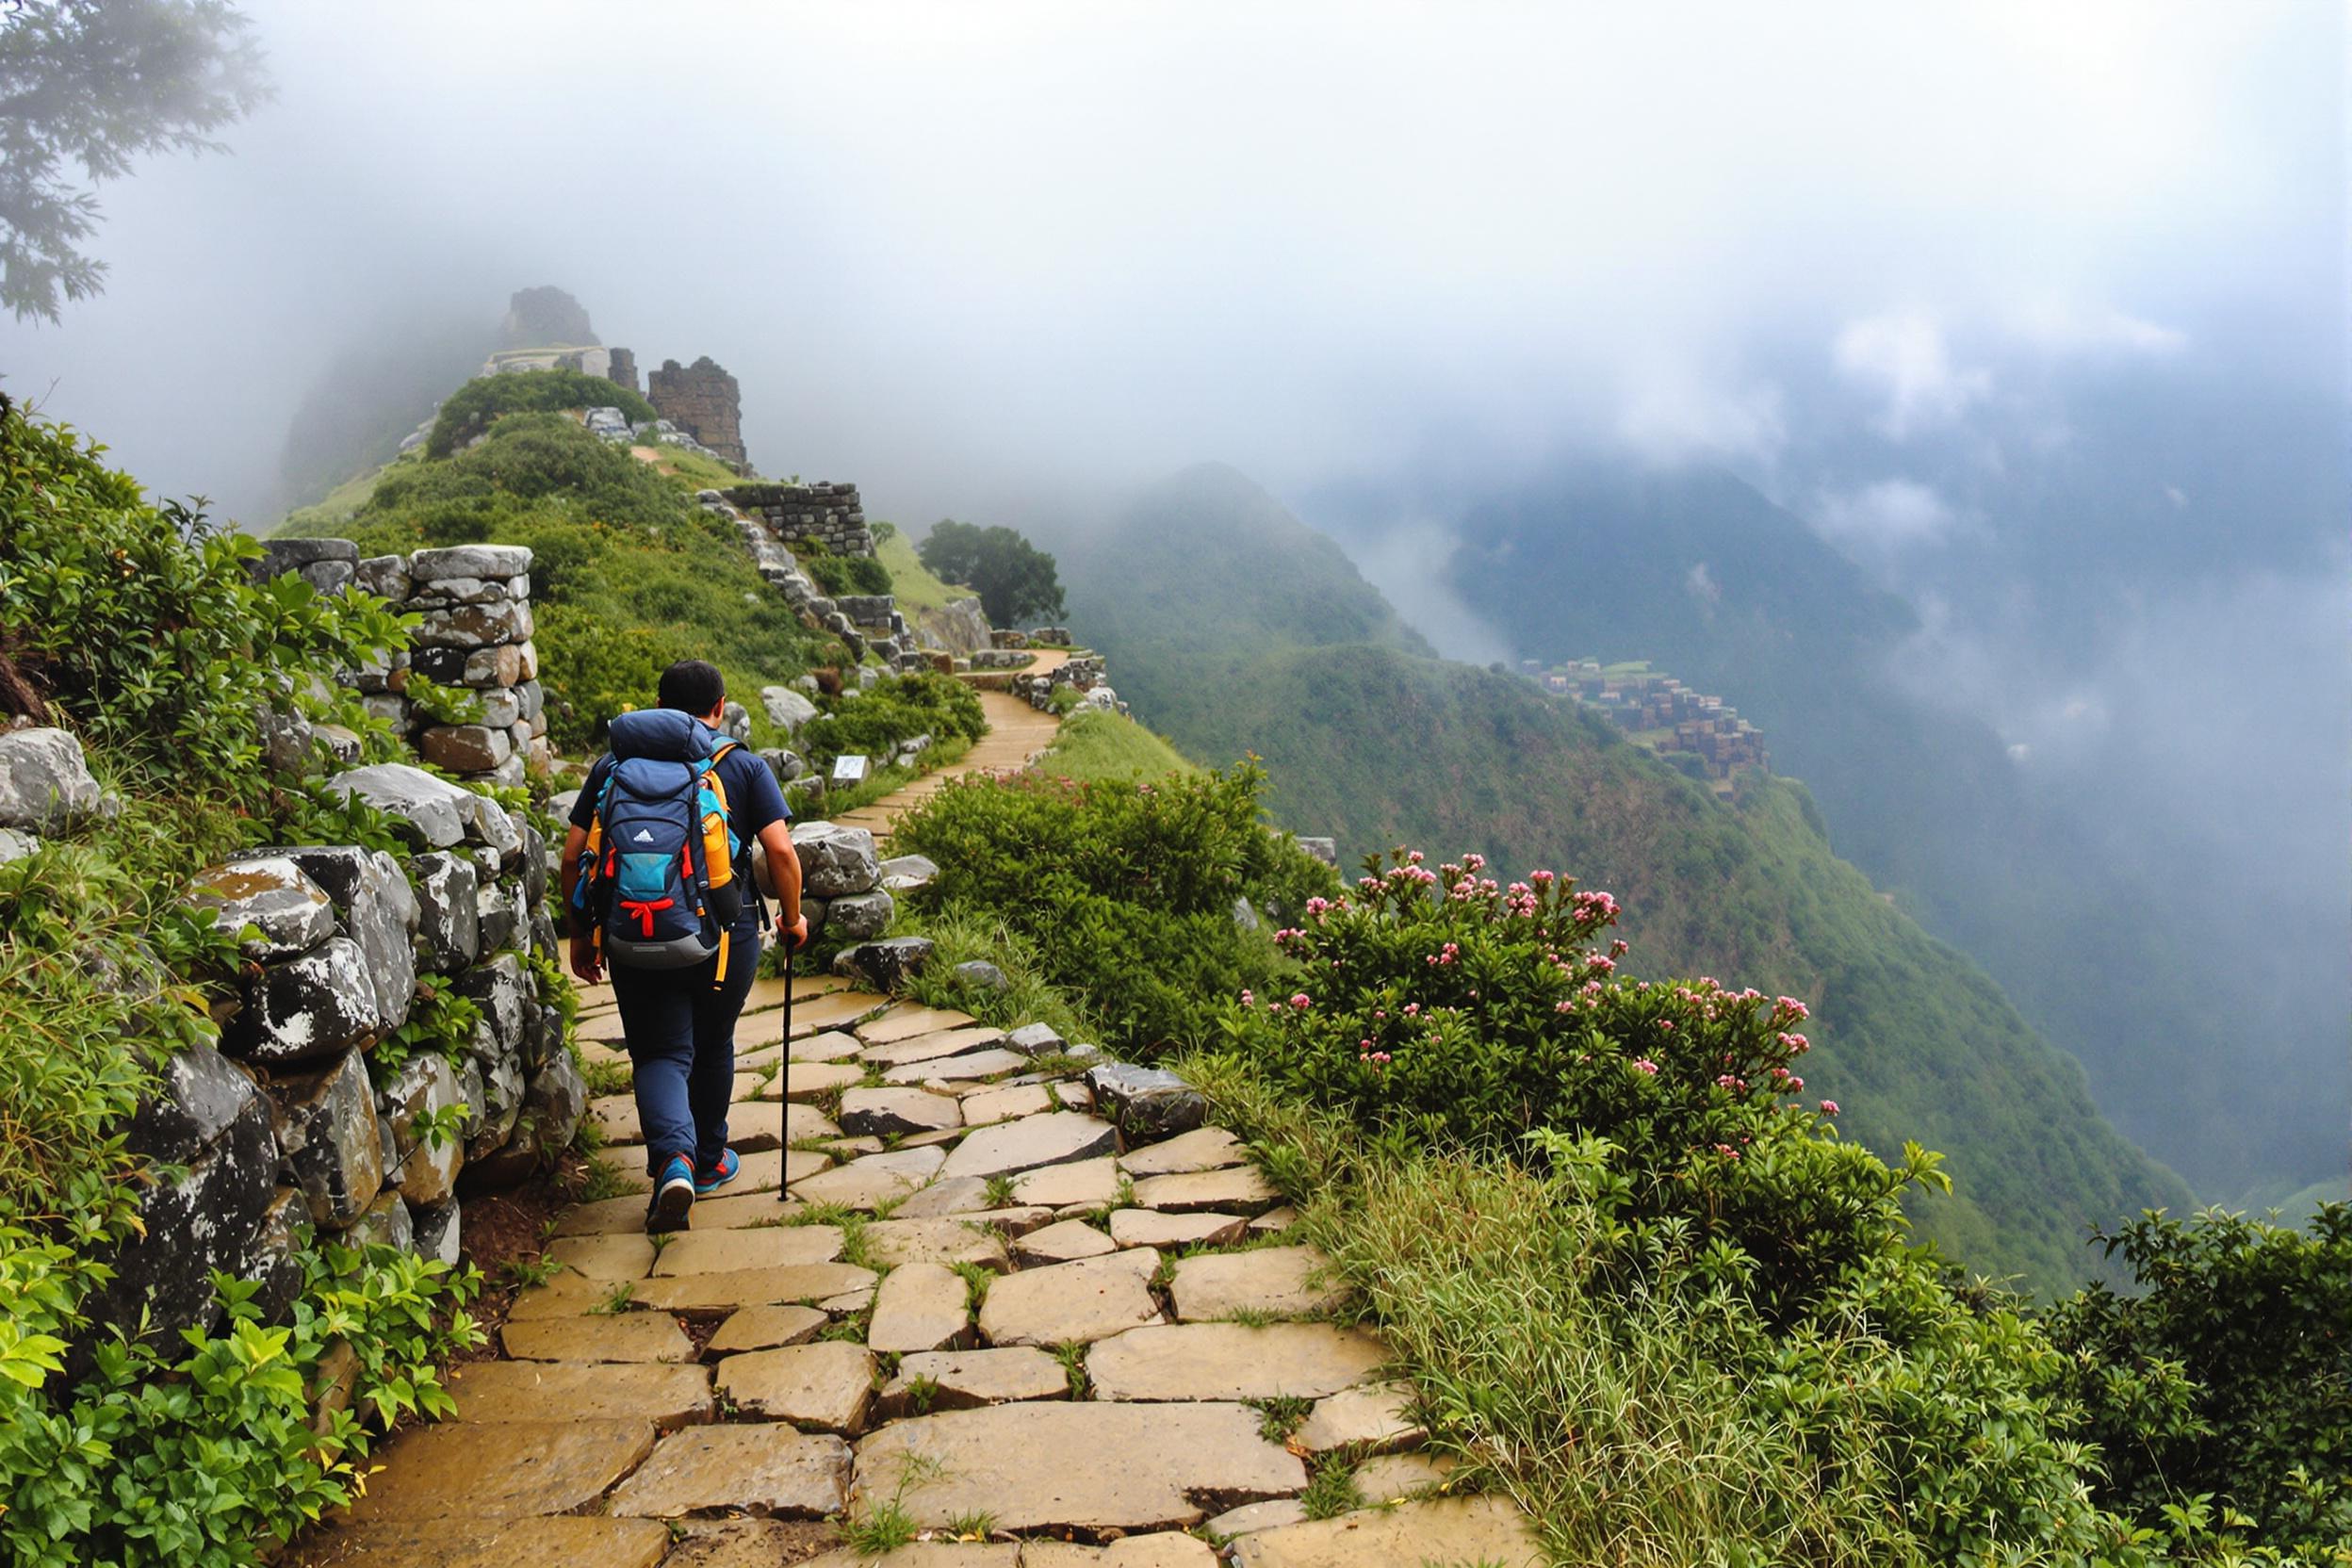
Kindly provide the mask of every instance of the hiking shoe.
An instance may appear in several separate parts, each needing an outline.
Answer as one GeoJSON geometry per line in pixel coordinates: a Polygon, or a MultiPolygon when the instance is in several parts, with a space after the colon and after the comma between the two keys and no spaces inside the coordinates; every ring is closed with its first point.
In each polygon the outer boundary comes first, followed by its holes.
{"type": "Polygon", "coordinates": [[[696,1184],[693,1165],[683,1154],[672,1156],[662,1169],[646,1217],[645,1228],[648,1233],[670,1233],[687,1228],[689,1215],[696,1195],[696,1184]]]}
{"type": "Polygon", "coordinates": [[[694,1175],[694,1186],[696,1196],[706,1195],[732,1182],[740,1173],[740,1159],[731,1146],[724,1149],[715,1166],[707,1169],[697,1169],[694,1175]]]}

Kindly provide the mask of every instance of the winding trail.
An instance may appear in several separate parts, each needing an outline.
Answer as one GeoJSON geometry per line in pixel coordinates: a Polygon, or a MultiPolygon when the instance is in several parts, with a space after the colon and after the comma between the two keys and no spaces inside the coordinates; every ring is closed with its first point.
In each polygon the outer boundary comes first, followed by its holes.
{"type": "MultiPolygon", "coordinates": [[[[737,1181],[694,1206],[692,1230],[658,1243],[642,1233],[647,1179],[632,1097],[623,1092],[591,1102],[623,1193],[564,1212],[546,1256],[554,1272],[519,1294],[497,1338],[506,1359],[452,1368],[453,1418],[400,1432],[380,1449],[363,1498],[293,1547],[287,1563],[481,1568],[556,1560],[579,1568],[1351,1568],[1482,1560],[1520,1568],[1542,1560],[1527,1523],[1503,1498],[1443,1496],[1446,1466],[1424,1455],[1381,1340],[1344,1322],[1348,1301],[1320,1277],[1321,1255],[1281,1238],[1292,1218],[1234,1136],[1202,1120],[1200,1097],[1172,1081],[1152,1095],[1120,1088],[1139,1069],[1088,1068],[1046,1030],[1006,1032],[825,977],[793,978],[790,1039],[782,1037],[786,980],[758,982],[740,1027],[729,1140],[743,1157],[737,1181]],[[844,1544],[843,1524],[884,1519],[919,1543],[874,1556],[844,1544]],[[1318,1521],[1302,1499],[1319,1470],[1350,1473],[1354,1496],[1317,1479],[1318,1521]]],[[[1019,767],[1050,743],[1056,721],[1003,694],[982,693],[992,730],[959,762],[847,818],[880,833],[948,777],[1019,767]]],[[[629,1065],[609,986],[583,991],[579,1035],[584,1058],[624,1076],[629,1065]]]]}
{"type": "MultiPolygon", "coordinates": [[[[962,758],[869,805],[832,819],[843,825],[865,827],[883,841],[899,816],[914,808],[952,780],[976,773],[1005,773],[1021,770],[1052,744],[1060,721],[1054,714],[1037,710],[1007,693],[982,689],[977,693],[989,728],[962,758]]],[[[1046,674],[1059,667],[1070,657],[1064,649],[1038,649],[1032,663],[1020,673],[1046,674]]]]}

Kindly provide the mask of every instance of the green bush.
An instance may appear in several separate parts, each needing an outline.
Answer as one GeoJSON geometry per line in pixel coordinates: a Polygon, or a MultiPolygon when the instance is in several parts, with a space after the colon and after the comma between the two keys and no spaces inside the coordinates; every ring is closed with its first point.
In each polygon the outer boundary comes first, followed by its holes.
{"type": "Polygon", "coordinates": [[[986,732],[987,723],[977,696],[964,681],[934,672],[921,671],[882,680],[861,693],[825,699],[821,714],[804,725],[798,733],[798,747],[821,769],[841,755],[883,756],[904,741],[927,733],[939,742],[973,741],[986,732]]]}
{"type": "Polygon", "coordinates": [[[942,869],[935,889],[951,890],[956,903],[1005,921],[1025,940],[1045,981],[1081,997],[1118,1050],[1137,1055],[1206,1037],[1222,998],[1244,987],[1272,988],[1294,971],[1266,935],[1236,921],[1235,902],[1246,897],[1262,911],[1300,910],[1312,896],[1337,890],[1329,869],[1261,826],[1256,802],[1264,776],[1247,764],[1229,773],[1160,780],[1076,782],[1032,776],[956,781],[895,825],[894,846],[932,858],[942,869]]]}
{"type": "Polygon", "coordinates": [[[60,1366],[67,1344],[82,1328],[74,1304],[104,1271],[69,1250],[13,1226],[0,1226],[0,1539],[10,1563],[34,1568],[134,1562],[184,1568],[220,1568],[261,1561],[265,1552],[356,1494],[370,1442],[362,1415],[382,1427],[407,1415],[444,1416],[454,1407],[431,1367],[440,1356],[480,1345],[480,1333],[461,1310],[480,1279],[395,1250],[326,1248],[308,1255],[306,1286],[286,1325],[265,1326],[250,1301],[257,1285],[215,1276],[229,1321],[218,1335],[189,1330],[182,1351],[169,1357],[146,1342],[100,1341],[90,1376],[66,1386],[60,1366]],[[358,1357],[353,1404],[313,1427],[310,1395],[327,1355],[340,1346],[358,1357]]]}
{"type": "Polygon", "coordinates": [[[934,525],[917,550],[923,565],[943,581],[969,585],[980,596],[988,620],[993,626],[1012,627],[1028,618],[1058,616],[1064,611],[1064,595],[1054,556],[1037,548],[1021,532],[1000,524],[985,528],[946,518],[934,525]]]}
{"type": "Polygon", "coordinates": [[[2049,1313],[2048,1330],[2065,1357],[2064,1395],[2084,1416],[2085,1433],[2105,1455],[2099,1499],[2180,1544],[2202,1546],[2206,1536],[2309,1554],[2311,1561],[2352,1561],[2352,1204],[2323,1204],[2303,1233],[2219,1211],[2206,1211],[2189,1222],[2151,1214],[2100,1239],[2126,1258],[2142,1290],[2131,1297],[2092,1285],[2049,1313]]]}
{"type": "Polygon", "coordinates": [[[573,369],[561,368],[489,375],[472,380],[444,401],[425,445],[427,455],[435,458],[448,458],[458,446],[489,427],[499,416],[526,412],[548,412],[606,406],[616,407],[633,423],[654,420],[660,416],[643,396],[619,384],[573,369]]]}
{"type": "Polygon", "coordinates": [[[795,547],[794,557],[809,578],[829,596],[890,595],[892,591],[892,580],[887,565],[874,556],[832,555],[812,540],[795,547]]]}

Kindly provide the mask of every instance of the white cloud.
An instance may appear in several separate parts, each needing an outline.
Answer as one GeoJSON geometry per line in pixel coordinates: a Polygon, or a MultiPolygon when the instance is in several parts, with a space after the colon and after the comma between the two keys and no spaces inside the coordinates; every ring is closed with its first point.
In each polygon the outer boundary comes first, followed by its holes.
{"type": "Polygon", "coordinates": [[[1701,561],[1693,565],[1686,576],[1686,588],[1692,596],[1712,604],[1720,602],[1722,595],[1721,585],[1715,580],[1707,563],[1701,561]]]}
{"type": "Polygon", "coordinates": [[[1892,313],[1848,322],[1838,335],[1833,350],[1836,366],[1846,377],[1882,393],[1886,402],[1875,424],[1886,434],[1896,441],[1958,421],[1971,406],[1990,395],[1992,376],[1983,368],[1963,368],[1953,364],[1936,321],[1919,313],[1892,313]]]}
{"type": "Polygon", "coordinates": [[[2033,302],[2017,312],[2011,323],[2013,332],[2027,343],[2054,353],[2123,352],[2169,355],[2186,347],[2189,338],[2183,331],[2131,315],[2112,305],[2102,303],[2086,306],[2046,298],[2033,302]]]}
{"type": "Polygon", "coordinates": [[[2186,492],[2178,485],[2166,483],[2164,487],[2164,494],[2177,510],[2186,510],[2191,503],[2190,498],[2186,492]]]}
{"type": "Polygon", "coordinates": [[[1908,480],[1892,478],[1852,492],[1823,494],[1818,502],[1814,522],[1817,532],[1856,554],[1883,554],[1895,550],[1940,542],[1960,523],[1959,516],[1932,487],[1908,480]]]}
{"type": "Polygon", "coordinates": [[[1650,371],[1639,376],[1618,420],[1617,436],[1650,462],[1673,463],[1697,457],[1745,459],[1769,466],[1777,457],[1787,439],[1781,389],[1766,382],[1729,389],[1711,386],[1685,374],[1650,371]]]}

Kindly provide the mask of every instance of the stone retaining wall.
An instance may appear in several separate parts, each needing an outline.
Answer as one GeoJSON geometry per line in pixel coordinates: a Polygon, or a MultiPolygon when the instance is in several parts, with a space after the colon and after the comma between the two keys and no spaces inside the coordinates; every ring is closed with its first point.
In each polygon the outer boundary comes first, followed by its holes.
{"type": "Polygon", "coordinates": [[[348,540],[294,538],[266,540],[262,574],[296,570],[323,593],[353,584],[423,618],[410,650],[352,673],[369,712],[388,723],[428,762],[459,776],[514,786],[548,772],[551,761],[530,597],[531,550],[516,546],[473,545],[366,558],[348,540]],[[463,692],[468,711],[436,713],[413,699],[411,682],[414,676],[463,692]]]}
{"type": "MultiPolygon", "coordinates": [[[[861,660],[869,647],[892,667],[902,671],[930,667],[930,660],[919,647],[919,637],[896,608],[894,596],[827,596],[805,572],[767,510],[748,506],[733,498],[805,488],[846,491],[854,505],[855,486],[792,487],[764,485],[698,492],[697,500],[708,511],[733,523],[761,579],[779,591],[805,624],[840,637],[853,661],[861,660]]],[[[872,553],[871,535],[867,535],[863,552],[831,551],[835,553],[872,553]]],[[[858,532],[864,533],[861,513],[858,532]]]]}
{"type": "Polygon", "coordinates": [[[789,547],[817,541],[831,554],[871,556],[876,552],[856,484],[823,482],[811,484],[763,483],[736,486],[720,493],[728,503],[765,523],[777,541],[789,547]]]}

